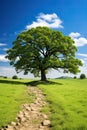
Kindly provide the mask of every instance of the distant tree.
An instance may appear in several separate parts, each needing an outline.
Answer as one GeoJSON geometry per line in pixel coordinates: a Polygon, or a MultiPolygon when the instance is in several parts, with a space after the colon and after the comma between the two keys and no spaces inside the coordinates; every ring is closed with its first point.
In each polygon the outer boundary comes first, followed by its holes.
{"type": "Polygon", "coordinates": [[[80,79],[85,79],[86,77],[86,75],[85,74],[81,74],[80,77],[80,79]]]}
{"type": "Polygon", "coordinates": [[[7,77],[8,76],[4,76],[5,80],[7,77]]]}
{"type": "Polygon", "coordinates": [[[75,79],[78,77],[74,76],[74,80],[75,79]]]}
{"type": "Polygon", "coordinates": [[[11,78],[14,79],[18,79],[18,77],[19,76],[15,75],[11,78]]]}
{"type": "Polygon", "coordinates": [[[46,74],[47,70],[52,69],[52,68],[57,70],[61,68],[65,71],[63,72],[70,72],[75,74],[79,72],[79,66],[83,65],[82,64],[80,60],[74,57],[77,50],[73,40],[68,36],[64,36],[61,32],[45,27],[36,27],[38,28],[33,28],[29,30],[27,30],[18,35],[17,39],[13,42],[13,47],[7,51],[7,55],[6,57],[10,60],[10,64],[14,66],[17,72],[24,71],[24,74],[26,74],[30,71],[32,73],[36,76],[39,76],[40,73],[41,79],[42,81],[46,81],[46,74]]]}

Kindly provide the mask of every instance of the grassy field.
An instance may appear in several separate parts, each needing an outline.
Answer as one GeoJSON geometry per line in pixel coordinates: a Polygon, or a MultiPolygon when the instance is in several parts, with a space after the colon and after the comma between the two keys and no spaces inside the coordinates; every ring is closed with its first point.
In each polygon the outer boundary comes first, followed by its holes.
{"type": "Polygon", "coordinates": [[[20,105],[26,102],[30,102],[32,101],[31,97],[28,92],[27,89],[26,85],[23,84],[24,81],[23,80],[19,80],[3,79],[0,78],[0,127],[5,126],[12,121],[14,121],[17,115],[17,114],[21,108],[20,106],[22,106],[20,105]]]}
{"type": "Polygon", "coordinates": [[[46,93],[46,97],[50,105],[51,117],[50,116],[52,123],[52,130],[87,130],[87,79],[83,80],[77,79],[60,79],[58,80],[53,80],[53,82],[49,84],[39,84],[39,86],[43,91],[45,95],[46,93]]]}
{"type": "MultiPolygon", "coordinates": [[[[49,103],[51,114],[50,118],[52,122],[52,130],[87,130],[87,79],[83,80],[77,79],[59,79],[57,80],[53,80],[47,83],[45,83],[34,81],[29,83],[30,85],[39,86],[39,88],[41,88],[46,96],[46,98],[49,103]]],[[[22,104],[28,101],[28,102],[33,100],[31,98],[32,96],[27,92],[27,88],[25,84],[23,84],[28,82],[28,80],[22,80],[0,79],[0,127],[3,126],[7,125],[10,122],[14,120],[15,120],[17,114],[20,109],[21,104],[22,104]]],[[[42,111],[47,112],[48,112],[47,107],[45,110],[44,107],[42,111]]]]}

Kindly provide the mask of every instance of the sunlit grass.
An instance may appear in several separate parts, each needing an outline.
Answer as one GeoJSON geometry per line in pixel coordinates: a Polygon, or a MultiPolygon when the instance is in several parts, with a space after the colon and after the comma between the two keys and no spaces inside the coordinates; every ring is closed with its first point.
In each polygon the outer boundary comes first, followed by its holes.
{"type": "Polygon", "coordinates": [[[0,79],[0,127],[5,126],[12,121],[14,121],[17,115],[17,114],[21,108],[21,104],[25,103],[29,102],[28,103],[32,101],[33,100],[30,94],[28,93],[26,85],[25,86],[22,79],[22,81],[18,80],[6,79],[0,79]]]}
{"type": "Polygon", "coordinates": [[[43,91],[46,95],[46,97],[50,105],[51,116],[50,118],[52,122],[52,130],[87,130],[87,80],[73,79],[68,79],[64,80],[61,79],[57,80],[53,80],[55,83],[44,85],[46,84],[41,85],[40,83],[39,86],[43,91]]]}
{"type": "MultiPolygon", "coordinates": [[[[49,104],[50,110],[51,112],[50,119],[52,122],[52,130],[87,130],[87,79],[83,80],[77,79],[65,79],[53,80],[50,82],[44,83],[46,82],[34,81],[30,82],[30,80],[20,80],[4,79],[0,79],[0,127],[6,125],[15,119],[18,112],[21,108],[20,105],[26,102],[32,101],[32,97],[27,91],[27,89],[26,84],[39,86],[43,91],[49,104]]],[[[48,106],[42,109],[42,112],[47,113],[49,113],[49,109],[48,106]]]]}

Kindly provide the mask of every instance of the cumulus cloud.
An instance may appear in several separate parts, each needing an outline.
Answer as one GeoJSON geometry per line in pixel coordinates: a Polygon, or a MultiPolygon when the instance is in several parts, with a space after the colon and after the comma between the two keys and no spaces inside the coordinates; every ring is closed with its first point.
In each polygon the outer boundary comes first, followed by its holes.
{"type": "Polygon", "coordinates": [[[84,36],[83,38],[80,33],[76,32],[76,33],[73,32],[68,35],[74,40],[77,47],[78,47],[82,46],[87,45],[87,40],[84,36]]]}
{"type": "Polygon", "coordinates": [[[26,28],[27,29],[36,28],[34,27],[42,26],[46,26],[50,28],[63,28],[62,24],[61,26],[62,22],[61,19],[58,17],[56,13],[51,14],[47,14],[41,13],[36,17],[36,21],[33,21],[32,24],[27,25],[26,28]]]}
{"type": "Polygon", "coordinates": [[[71,32],[69,36],[73,38],[76,38],[81,36],[81,34],[77,32],[76,33],[72,32],[72,34],[71,32]]]}
{"type": "Polygon", "coordinates": [[[2,55],[1,53],[0,58],[0,62],[7,62],[10,61],[6,58],[4,57],[7,55],[2,55]]]}
{"type": "Polygon", "coordinates": [[[76,44],[76,46],[82,46],[87,45],[87,39],[83,37],[77,39],[75,38],[74,40],[76,44]]]}
{"type": "Polygon", "coordinates": [[[0,43],[0,46],[5,46],[8,45],[4,43],[0,43]]]}

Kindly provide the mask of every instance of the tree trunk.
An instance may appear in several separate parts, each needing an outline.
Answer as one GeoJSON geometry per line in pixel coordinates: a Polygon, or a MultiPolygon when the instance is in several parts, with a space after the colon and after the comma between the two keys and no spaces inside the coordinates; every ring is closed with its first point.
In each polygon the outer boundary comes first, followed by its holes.
{"type": "Polygon", "coordinates": [[[41,70],[41,81],[46,81],[46,77],[45,70],[41,70]]]}

